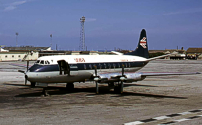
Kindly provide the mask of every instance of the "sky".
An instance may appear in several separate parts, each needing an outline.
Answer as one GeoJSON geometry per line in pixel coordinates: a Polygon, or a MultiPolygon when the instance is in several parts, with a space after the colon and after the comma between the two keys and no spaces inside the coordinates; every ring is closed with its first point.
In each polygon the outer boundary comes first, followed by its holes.
{"type": "Polygon", "coordinates": [[[28,46],[45,47],[50,46],[54,49],[56,49],[56,43],[59,50],[79,50],[80,40],[80,31],[81,27],[80,18],[85,15],[86,19],[84,24],[85,34],[85,44],[88,50],[113,50],[116,48],[134,50],[137,46],[141,29],[146,29],[149,50],[154,50],[175,49],[183,47],[185,50],[191,47],[202,48],[202,0],[0,0],[0,45],[11,46],[28,46]],[[17,42],[16,41],[16,32],[18,33],[17,42]],[[50,34],[52,34],[52,43],[51,40],[50,34]]]}

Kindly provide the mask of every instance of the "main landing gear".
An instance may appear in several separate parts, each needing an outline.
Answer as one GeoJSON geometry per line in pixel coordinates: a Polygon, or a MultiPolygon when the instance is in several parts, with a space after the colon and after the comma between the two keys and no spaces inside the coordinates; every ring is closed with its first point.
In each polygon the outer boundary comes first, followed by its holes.
{"type": "Polygon", "coordinates": [[[114,92],[118,94],[122,94],[123,92],[123,86],[124,88],[123,83],[124,82],[119,83],[119,81],[114,87],[114,92]]]}
{"type": "Polygon", "coordinates": [[[47,93],[47,88],[43,88],[42,94],[45,96],[49,96],[48,91],[47,93]]]}
{"type": "MultiPolygon", "coordinates": [[[[114,86],[114,92],[117,93],[122,94],[123,93],[123,89],[124,85],[123,83],[126,79],[126,76],[124,74],[124,65],[122,65],[122,75],[117,77],[119,78],[119,82],[116,83],[118,84],[114,84],[114,82],[108,83],[109,87],[110,90],[110,87],[114,86]]],[[[95,73],[94,80],[96,83],[96,94],[100,93],[99,92],[98,83],[100,80],[100,78],[97,74],[97,68],[95,65],[95,73]]]]}
{"type": "Polygon", "coordinates": [[[36,86],[36,82],[31,82],[31,87],[35,87],[36,86]]]}

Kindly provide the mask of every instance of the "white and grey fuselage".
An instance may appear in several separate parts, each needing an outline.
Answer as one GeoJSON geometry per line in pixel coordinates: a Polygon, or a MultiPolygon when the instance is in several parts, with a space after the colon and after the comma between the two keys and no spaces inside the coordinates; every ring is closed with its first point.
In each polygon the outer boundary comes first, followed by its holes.
{"type": "Polygon", "coordinates": [[[127,72],[135,72],[145,66],[148,62],[146,58],[141,57],[137,56],[125,55],[62,55],[58,56],[46,56],[38,58],[35,64],[29,68],[29,69],[26,73],[25,77],[27,77],[27,80],[31,82],[48,83],[62,83],[79,82],[83,82],[87,80],[91,80],[92,76],[96,75],[95,74],[95,68],[94,68],[96,65],[97,71],[99,76],[108,78],[109,77],[120,75],[122,70],[122,66],[124,65],[124,71],[127,72]],[[60,69],[58,63],[59,60],[65,60],[68,64],[70,67],[70,75],[61,75],[60,73],[60,69]]]}

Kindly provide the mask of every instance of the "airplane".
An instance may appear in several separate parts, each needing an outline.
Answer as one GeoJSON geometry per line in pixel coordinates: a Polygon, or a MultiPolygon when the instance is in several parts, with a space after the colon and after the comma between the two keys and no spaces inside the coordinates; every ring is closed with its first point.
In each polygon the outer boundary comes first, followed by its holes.
{"type": "MultiPolygon", "coordinates": [[[[137,48],[133,51],[125,54],[115,51],[111,51],[116,55],[63,55],[47,56],[39,57],[32,67],[29,68],[29,62],[27,62],[27,71],[18,70],[25,74],[25,85],[27,81],[31,82],[31,87],[35,87],[38,84],[44,84],[47,86],[52,83],[66,83],[67,90],[74,90],[74,83],[76,82],[95,81],[96,85],[96,94],[100,93],[99,92],[99,86],[98,88],[99,83],[107,83],[109,87],[113,87],[116,93],[123,93],[124,83],[130,83],[139,81],[143,80],[148,76],[153,76],[176,75],[182,75],[201,74],[197,72],[191,73],[138,73],[136,72],[145,66],[150,61],[161,58],[169,56],[171,54],[150,58],[149,57],[148,47],[146,33],[145,29],[141,30],[139,41],[137,48]]],[[[47,95],[46,87],[44,87],[43,92],[44,95],[47,95]]]]}

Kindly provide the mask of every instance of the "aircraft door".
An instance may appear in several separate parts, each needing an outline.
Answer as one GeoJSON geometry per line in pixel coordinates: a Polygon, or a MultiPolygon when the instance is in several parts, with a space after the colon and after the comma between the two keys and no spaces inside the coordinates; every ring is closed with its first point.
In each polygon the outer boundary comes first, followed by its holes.
{"type": "Polygon", "coordinates": [[[67,62],[64,60],[60,60],[56,62],[58,62],[60,72],[58,73],[61,75],[67,75],[65,74],[70,75],[70,67],[68,63],[69,62],[67,62]]]}

